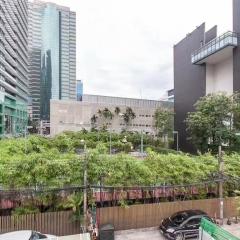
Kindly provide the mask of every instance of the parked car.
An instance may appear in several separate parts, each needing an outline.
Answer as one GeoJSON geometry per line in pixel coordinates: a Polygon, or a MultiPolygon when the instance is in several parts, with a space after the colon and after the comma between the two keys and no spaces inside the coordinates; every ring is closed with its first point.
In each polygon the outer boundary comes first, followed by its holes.
{"type": "Polygon", "coordinates": [[[16,231],[3,234],[0,234],[0,240],[35,240],[39,239],[48,240],[58,240],[58,238],[56,236],[43,234],[35,231],[27,230],[23,230],[25,231],[16,231]]]}
{"type": "Polygon", "coordinates": [[[212,221],[210,217],[204,212],[200,210],[186,210],[184,211],[178,212],[167,218],[162,221],[160,226],[160,230],[164,236],[168,239],[173,240],[181,240],[185,239],[198,237],[200,224],[202,217],[204,217],[212,221]]]}

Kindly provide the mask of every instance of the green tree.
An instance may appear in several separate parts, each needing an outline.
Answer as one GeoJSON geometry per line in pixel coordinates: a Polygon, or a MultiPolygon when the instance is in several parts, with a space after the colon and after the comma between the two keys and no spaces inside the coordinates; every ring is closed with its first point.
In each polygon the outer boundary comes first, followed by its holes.
{"type": "Polygon", "coordinates": [[[155,120],[155,125],[158,132],[161,136],[163,135],[172,133],[173,129],[173,120],[174,114],[172,110],[168,109],[158,108],[155,112],[154,118],[155,120]]]}
{"type": "Polygon", "coordinates": [[[98,113],[99,117],[102,121],[101,120],[102,126],[101,125],[102,129],[102,130],[106,130],[107,128],[107,123],[108,121],[112,121],[112,120],[114,116],[114,114],[107,108],[102,109],[104,110],[100,110],[99,108],[98,113]]]}
{"type": "Polygon", "coordinates": [[[127,127],[128,125],[129,127],[130,122],[137,117],[136,116],[136,115],[133,111],[131,107],[127,107],[125,113],[123,113],[123,119],[127,127]]]}
{"type": "Polygon", "coordinates": [[[201,98],[194,106],[196,110],[195,112],[188,113],[186,121],[187,126],[187,130],[189,134],[191,139],[199,151],[205,152],[209,149],[213,151],[216,151],[218,145],[222,144],[227,145],[231,147],[236,138],[235,133],[237,131],[236,127],[239,123],[239,119],[234,119],[234,115],[239,114],[239,108],[233,96],[229,96],[224,93],[219,93],[215,94],[210,94],[201,98]]]}
{"type": "Polygon", "coordinates": [[[98,116],[95,114],[91,117],[91,124],[93,129],[96,129],[97,125],[98,116]]]}
{"type": "Polygon", "coordinates": [[[117,116],[119,115],[121,111],[119,107],[116,107],[114,111],[117,116]]]}

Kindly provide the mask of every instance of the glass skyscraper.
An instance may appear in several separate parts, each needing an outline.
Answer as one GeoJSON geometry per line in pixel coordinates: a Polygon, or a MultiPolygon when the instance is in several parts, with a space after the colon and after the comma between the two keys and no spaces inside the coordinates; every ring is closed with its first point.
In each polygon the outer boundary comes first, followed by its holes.
{"type": "Polygon", "coordinates": [[[28,9],[27,0],[0,0],[0,137],[4,135],[16,135],[25,133],[27,122],[27,104],[29,91],[28,88],[29,83],[28,80],[28,9]]]}
{"type": "Polygon", "coordinates": [[[30,89],[32,100],[32,116],[33,120],[49,120],[50,114],[50,99],[76,100],[76,14],[66,7],[60,6],[53,3],[47,3],[39,1],[36,1],[29,3],[29,12],[30,16],[29,20],[30,24],[30,32],[29,36],[30,46],[30,71],[29,75],[30,83],[30,89]]]}

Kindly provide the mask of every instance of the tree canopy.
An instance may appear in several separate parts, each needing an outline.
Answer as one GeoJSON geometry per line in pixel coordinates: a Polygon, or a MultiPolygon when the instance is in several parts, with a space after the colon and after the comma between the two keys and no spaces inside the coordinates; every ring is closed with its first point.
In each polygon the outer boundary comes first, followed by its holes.
{"type": "MultiPolygon", "coordinates": [[[[84,163],[86,160],[88,172],[88,183],[94,185],[99,184],[100,177],[104,176],[103,184],[113,186],[130,186],[164,184],[180,184],[197,182],[207,178],[212,174],[217,172],[218,167],[217,158],[209,154],[197,156],[190,156],[182,153],[176,154],[159,154],[149,149],[147,158],[140,160],[123,152],[115,155],[109,155],[107,146],[102,142],[98,142],[94,148],[88,147],[86,154],[81,153],[77,155],[76,150],[84,147],[79,139],[83,137],[82,133],[76,133],[75,139],[69,137],[69,132],[52,139],[35,136],[31,136],[26,139],[8,139],[0,141],[1,154],[0,157],[0,187],[5,188],[34,187],[59,187],[73,185],[83,185],[83,173],[84,163]]],[[[239,166],[240,155],[236,154],[232,154],[224,157],[226,164],[226,173],[235,176],[239,176],[240,172],[240,164],[239,166]]]]}
{"type": "Polygon", "coordinates": [[[196,146],[199,151],[204,152],[209,150],[216,151],[216,147],[221,144],[221,145],[225,145],[232,149],[237,140],[236,132],[238,132],[239,128],[240,118],[238,118],[240,109],[239,107],[237,95],[231,96],[224,93],[219,93],[215,94],[210,94],[201,98],[194,106],[197,111],[188,113],[186,121],[187,126],[187,130],[190,136],[190,138],[196,146]]]}

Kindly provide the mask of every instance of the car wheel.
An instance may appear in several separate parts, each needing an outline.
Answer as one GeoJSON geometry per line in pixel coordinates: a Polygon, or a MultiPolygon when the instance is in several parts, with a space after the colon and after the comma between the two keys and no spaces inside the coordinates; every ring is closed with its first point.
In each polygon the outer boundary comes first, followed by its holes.
{"type": "Polygon", "coordinates": [[[184,240],[184,237],[182,233],[178,233],[175,238],[175,240],[184,240]]]}

